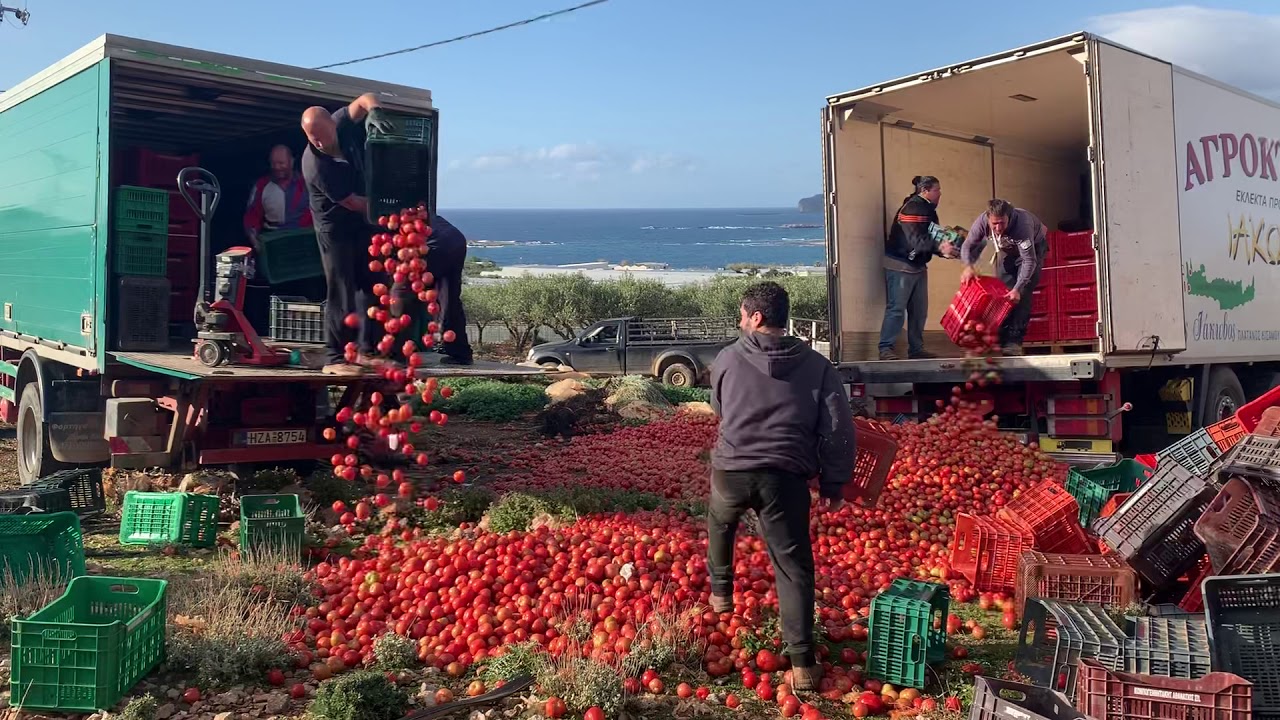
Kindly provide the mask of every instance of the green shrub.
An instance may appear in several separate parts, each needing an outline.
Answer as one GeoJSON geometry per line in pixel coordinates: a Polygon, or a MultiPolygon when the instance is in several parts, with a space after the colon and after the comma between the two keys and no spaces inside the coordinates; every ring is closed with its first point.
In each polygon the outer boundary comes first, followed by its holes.
{"type": "Polygon", "coordinates": [[[148,694],[136,698],[130,701],[121,712],[119,716],[122,720],[155,720],[155,716],[158,709],[158,702],[154,696],[148,694]]]}
{"type": "Polygon", "coordinates": [[[450,398],[438,396],[429,406],[423,406],[420,400],[415,401],[415,410],[419,415],[434,409],[450,414],[463,415],[471,419],[489,422],[510,422],[526,414],[541,409],[547,401],[542,384],[502,382],[490,379],[477,380],[468,378],[470,382],[460,383],[451,381],[443,385],[454,390],[450,398]]]}
{"type": "Polygon", "coordinates": [[[427,531],[448,532],[456,529],[460,523],[477,523],[482,519],[494,500],[494,494],[485,487],[473,486],[464,488],[449,489],[437,496],[440,505],[435,511],[415,510],[410,519],[412,525],[427,531]]]}
{"type": "Polygon", "coordinates": [[[710,402],[710,390],[705,388],[691,387],[674,387],[663,384],[659,386],[662,393],[670,404],[675,405],[691,402],[710,402]]]}
{"type": "Polygon", "coordinates": [[[392,632],[377,637],[373,645],[373,654],[378,666],[388,670],[402,670],[415,666],[418,662],[417,644],[412,638],[392,632]]]}
{"type": "Polygon", "coordinates": [[[642,510],[655,510],[663,504],[663,499],[656,495],[635,491],[604,488],[573,487],[540,492],[513,492],[502,496],[488,509],[489,530],[496,533],[528,530],[534,518],[545,515],[567,522],[583,515],[618,512],[630,513],[642,510]]]}
{"type": "Polygon", "coordinates": [[[408,694],[388,680],[383,672],[366,670],[343,675],[321,683],[308,710],[309,714],[322,720],[397,720],[404,716],[409,706],[408,694]]]}

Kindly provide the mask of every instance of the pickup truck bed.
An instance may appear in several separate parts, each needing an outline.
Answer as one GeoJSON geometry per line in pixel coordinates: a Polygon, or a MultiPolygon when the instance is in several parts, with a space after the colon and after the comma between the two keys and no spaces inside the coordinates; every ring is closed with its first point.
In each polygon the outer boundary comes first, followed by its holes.
{"type": "MultiPolygon", "coordinates": [[[[264,382],[310,380],[330,380],[337,386],[353,379],[326,375],[318,368],[286,367],[264,367],[233,365],[211,368],[199,363],[190,353],[171,352],[114,352],[110,354],[118,361],[134,367],[185,380],[218,379],[239,382],[264,382]]],[[[418,378],[481,376],[485,377],[544,376],[556,373],[537,367],[519,366],[478,360],[473,366],[453,366],[429,365],[418,368],[418,378]]]]}

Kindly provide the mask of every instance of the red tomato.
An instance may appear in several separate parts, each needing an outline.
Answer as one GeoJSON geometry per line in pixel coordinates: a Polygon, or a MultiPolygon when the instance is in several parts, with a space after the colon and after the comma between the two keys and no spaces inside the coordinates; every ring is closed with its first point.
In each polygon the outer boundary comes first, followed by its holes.
{"type": "Polygon", "coordinates": [[[192,704],[201,700],[201,693],[199,689],[193,687],[185,690],[181,697],[182,701],[188,704],[192,704]]]}

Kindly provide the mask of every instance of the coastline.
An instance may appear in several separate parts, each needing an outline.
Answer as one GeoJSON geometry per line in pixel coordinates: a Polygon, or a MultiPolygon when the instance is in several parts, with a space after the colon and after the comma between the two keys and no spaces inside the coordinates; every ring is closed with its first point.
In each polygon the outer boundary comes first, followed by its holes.
{"type": "MultiPolygon", "coordinates": [[[[469,282],[478,284],[497,283],[523,276],[549,276],[579,273],[593,280],[619,280],[624,278],[651,279],[672,287],[700,283],[724,276],[739,277],[750,274],[725,268],[713,269],[684,269],[612,266],[607,263],[583,263],[571,265],[512,265],[493,270],[485,270],[477,277],[468,278],[469,282]]],[[[797,276],[826,275],[826,266],[811,266],[776,266],[767,268],[797,276]]]]}

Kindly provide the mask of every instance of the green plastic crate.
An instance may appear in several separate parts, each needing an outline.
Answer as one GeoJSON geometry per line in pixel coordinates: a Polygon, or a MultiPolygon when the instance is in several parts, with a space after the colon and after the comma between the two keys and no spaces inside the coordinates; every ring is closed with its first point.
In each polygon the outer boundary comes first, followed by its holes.
{"type": "Polygon", "coordinates": [[[163,277],[167,275],[168,248],[168,239],[165,233],[118,230],[115,234],[112,245],[113,269],[117,275],[136,276],[163,277]]]}
{"type": "Polygon", "coordinates": [[[11,702],[15,707],[73,712],[92,712],[111,708],[165,658],[166,624],[166,581],[150,579],[84,576],[73,579],[61,597],[25,619],[14,618],[11,622],[11,702]]]}
{"type": "Polygon", "coordinates": [[[317,239],[313,228],[264,232],[259,237],[260,249],[256,256],[256,273],[269,283],[277,284],[320,277],[324,275],[317,239]]]}
{"type": "Polygon", "coordinates": [[[261,549],[285,549],[301,551],[305,525],[305,519],[298,496],[294,494],[250,495],[241,497],[240,516],[240,546],[243,552],[261,549]]]}
{"type": "Polygon", "coordinates": [[[924,688],[928,665],[944,661],[946,656],[945,624],[949,608],[949,591],[946,585],[897,578],[891,586],[872,600],[870,616],[867,674],[871,677],[904,687],[924,688]]]}
{"type": "Polygon", "coordinates": [[[1066,490],[1075,498],[1079,506],[1079,520],[1082,527],[1088,528],[1094,519],[1098,517],[1102,507],[1114,494],[1131,492],[1152,473],[1151,469],[1134,460],[1126,459],[1113,465],[1089,470],[1069,470],[1065,486],[1066,490]]]}
{"type": "Polygon", "coordinates": [[[122,513],[119,540],[122,544],[150,545],[155,544],[170,544],[197,547],[213,547],[216,541],[219,500],[217,496],[188,493],[175,493],[130,491],[126,493],[122,513]]]}
{"type": "Polygon", "coordinates": [[[113,225],[115,232],[130,231],[167,234],[169,215],[169,194],[164,190],[130,186],[120,186],[115,189],[113,225]]]}
{"type": "Polygon", "coordinates": [[[56,576],[64,580],[84,575],[86,571],[81,527],[78,516],[73,512],[35,513],[23,515],[0,515],[0,585],[10,580],[19,585],[34,575],[56,576]]]}

